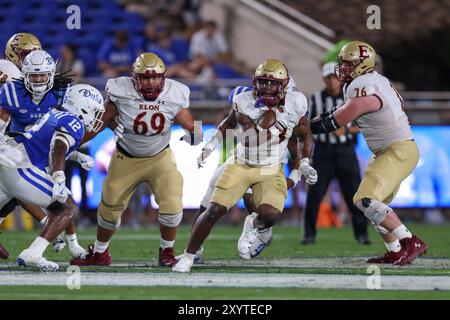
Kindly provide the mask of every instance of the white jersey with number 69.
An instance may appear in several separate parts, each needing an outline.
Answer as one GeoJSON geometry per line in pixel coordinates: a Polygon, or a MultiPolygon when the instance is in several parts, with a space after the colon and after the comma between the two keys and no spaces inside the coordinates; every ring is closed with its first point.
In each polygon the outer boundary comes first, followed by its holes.
{"type": "Polygon", "coordinates": [[[149,157],[157,154],[167,147],[170,141],[171,133],[170,129],[176,116],[182,109],[189,107],[189,97],[190,91],[187,86],[177,81],[170,79],[165,79],[165,84],[164,89],[155,101],[145,101],[141,94],[137,91],[132,77],[120,77],[108,80],[106,86],[107,96],[117,107],[118,114],[117,121],[124,126],[123,138],[118,141],[121,147],[125,149],[131,155],[137,157],[149,157]]]}

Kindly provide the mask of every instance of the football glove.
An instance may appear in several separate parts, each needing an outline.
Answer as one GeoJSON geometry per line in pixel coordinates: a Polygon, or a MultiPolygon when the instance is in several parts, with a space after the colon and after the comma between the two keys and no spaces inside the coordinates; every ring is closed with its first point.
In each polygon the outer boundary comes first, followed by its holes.
{"type": "Polygon", "coordinates": [[[66,180],[64,172],[60,170],[61,171],[55,171],[52,176],[53,182],[52,199],[55,201],[65,204],[70,193],[70,191],[66,188],[65,183],[66,180]]]}
{"type": "Polygon", "coordinates": [[[309,158],[305,158],[301,159],[300,164],[298,171],[306,178],[306,182],[310,185],[314,185],[317,181],[318,177],[317,171],[310,165],[310,161],[309,158]]]}

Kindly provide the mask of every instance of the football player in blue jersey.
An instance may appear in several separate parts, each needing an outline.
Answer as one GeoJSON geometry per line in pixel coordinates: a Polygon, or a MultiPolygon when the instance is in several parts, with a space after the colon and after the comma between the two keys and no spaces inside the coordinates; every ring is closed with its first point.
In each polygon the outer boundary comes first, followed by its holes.
{"type": "MultiPolygon", "coordinates": [[[[60,105],[71,79],[61,76],[55,77],[55,71],[56,67],[53,59],[47,52],[40,50],[32,50],[21,63],[23,74],[23,79],[11,81],[4,84],[0,92],[0,138],[5,130],[9,121],[9,131],[14,132],[24,132],[47,113],[51,109],[60,105]]],[[[12,199],[0,209],[0,223],[19,203],[39,221],[43,226],[48,218],[40,208],[21,202],[16,199],[12,199]]],[[[66,231],[69,242],[69,250],[74,257],[82,256],[87,253],[78,243],[76,236],[75,225],[72,223],[66,231]]],[[[70,159],[80,162],[83,168],[88,169],[93,165],[93,161],[91,157],[77,152],[74,152],[70,159]]],[[[63,235],[56,238],[53,244],[54,249],[58,252],[62,250],[65,245],[63,235]]]]}
{"type": "MultiPolygon", "coordinates": [[[[23,159],[12,166],[0,160],[0,208],[13,198],[44,208],[49,211],[48,220],[41,233],[30,246],[19,254],[17,261],[19,265],[37,267],[44,271],[56,271],[59,267],[57,263],[50,261],[43,257],[43,253],[51,241],[71,224],[78,211],[78,209],[65,185],[65,177],[64,170],[65,162],[79,146],[85,132],[96,132],[102,125],[101,118],[104,111],[103,98],[98,90],[88,85],[79,84],[68,89],[63,100],[61,107],[52,109],[46,114],[29,130],[10,139],[3,139],[3,143],[14,147],[23,154],[23,159]]],[[[39,85],[37,91],[44,90],[46,85],[39,85]]]]}

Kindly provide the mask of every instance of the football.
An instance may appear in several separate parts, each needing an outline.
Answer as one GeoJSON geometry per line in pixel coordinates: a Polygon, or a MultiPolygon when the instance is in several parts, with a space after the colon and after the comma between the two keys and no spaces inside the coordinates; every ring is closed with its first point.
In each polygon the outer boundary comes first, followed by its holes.
{"type": "Polygon", "coordinates": [[[264,129],[267,129],[273,126],[276,122],[276,115],[275,111],[270,109],[270,110],[267,111],[258,119],[257,124],[260,127],[264,129]]]}

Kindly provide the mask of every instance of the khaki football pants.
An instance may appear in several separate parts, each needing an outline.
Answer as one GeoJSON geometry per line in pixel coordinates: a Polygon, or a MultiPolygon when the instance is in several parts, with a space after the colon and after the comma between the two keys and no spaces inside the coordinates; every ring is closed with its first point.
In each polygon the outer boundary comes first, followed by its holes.
{"type": "Polygon", "coordinates": [[[183,207],[182,201],[183,178],[177,169],[175,159],[171,150],[168,148],[154,156],[145,158],[129,158],[116,149],[111,159],[107,177],[104,182],[102,193],[102,199],[98,209],[98,215],[108,222],[114,224],[118,223],[123,212],[127,207],[131,197],[138,185],[142,182],[147,182],[151,188],[159,207],[159,212],[165,214],[176,214],[182,212],[183,207]]]}
{"type": "Polygon", "coordinates": [[[284,203],[287,195],[287,187],[282,164],[270,168],[256,167],[240,164],[226,163],[223,171],[216,183],[216,186],[212,196],[211,201],[227,208],[228,209],[236,203],[250,187],[253,189],[254,200],[257,207],[263,204],[268,204],[282,212],[284,207],[284,203]]]}
{"type": "Polygon", "coordinates": [[[370,161],[358,189],[353,198],[354,203],[364,198],[375,199],[387,205],[391,203],[399,189],[401,182],[410,175],[417,165],[419,158],[419,152],[415,141],[400,141],[394,143],[387,148],[376,153],[370,161]]]}

